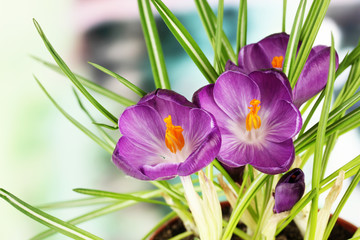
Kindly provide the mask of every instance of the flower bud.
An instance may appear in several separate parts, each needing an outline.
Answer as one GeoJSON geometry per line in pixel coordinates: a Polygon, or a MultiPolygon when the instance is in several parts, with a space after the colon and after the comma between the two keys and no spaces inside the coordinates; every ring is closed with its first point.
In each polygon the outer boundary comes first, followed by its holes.
{"type": "Polygon", "coordinates": [[[303,171],[299,168],[295,168],[284,175],[281,178],[278,182],[275,188],[274,199],[275,197],[275,204],[273,209],[274,213],[279,213],[291,210],[292,207],[300,200],[304,193],[305,188],[304,175],[303,171]]]}

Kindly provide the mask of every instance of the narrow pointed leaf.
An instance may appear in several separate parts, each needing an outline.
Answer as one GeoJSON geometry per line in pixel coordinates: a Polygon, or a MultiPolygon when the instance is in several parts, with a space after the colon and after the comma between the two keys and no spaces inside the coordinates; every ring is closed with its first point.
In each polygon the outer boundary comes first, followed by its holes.
{"type": "Polygon", "coordinates": [[[161,16],[167,26],[178,41],[197,66],[209,83],[214,83],[218,76],[216,72],[205,55],[197,44],[185,28],[169,9],[165,5],[162,1],[158,0],[151,0],[153,4],[161,16]]]}
{"type": "Polygon", "coordinates": [[[168,77],[164,58],[157,29],[156,26],[154,17],[151,9],[149,0],[138,0],[138,4],[141,22],[146,43],[147,47],[151,65],[155,84],[157,88],[170,89],[170,83],[168,77]]]}
{"type": "Polygon", "coordinates": [[[215,68],[220,76],[221,72],[223,72],[224,65],[223,67],[222,65],[221,56],[222,36],[222,32],[223,32],[222,28],[223,24],[224,4],[224,0],[219,0],[218,7],[217,25],[216,29],[215,40],[215,55],[214,60],[216,68],[215,66],[215,68]]]}
{"type": "Polygon", "coordinates": [[[346,202],[355,188],[358,184],[360,180],[360,170],[359,170],[352,181],[350,185],[347,189],[345,193],[337,207],[334,213],[330,219],[325,231],[323,240],[324,239],[328,239],[333,228],[337,220],[340,213],[346,202]]]}
{"type": "MultiPolygon", "coordinates": [[[[215,52],[215,46],[214,44],[216,28],[217,24],[216,23],[216,17],[212,9],[209,4],[206,0],[194,0],[200,17],[207,34],[211,44],[215,52]]],[[[236,55],[233,49],[231,44],[224,31],[222,31],[222,43],[221,54],[222,62],[225,64],[229,59],[234,62],[238,62],[237,61],[236,55]]]]}
{"type": "MultiPolygon", "coordinates": [[[[122,209],[132,206],[140,202],[137,201],[129,200],[125,201],[120,201],[98,209],[87,213],[73,219],[67,222],[73,225],[79,224],[104,215],[121,210],[122,209]]],[[[142,193],[135,195],[143,198],[147,198],[160,197],[160,190],[153,190],[153,191],[142,193]]],[[[57,232],[51,229],[46,231],[45,231],[31,238],[31,240],[38,240],[43,239],[56,233],[57,232]]]]}
{"type": "Polygon", "coordinates": [[[105,204],[114,203],[115,201],[118,202],[118,200],[114,199],[94,197],[90,197],[88,198],[73,200],[71,200],[59,202],[50,203],[37,206],[37,208],[42,209],[51,209],[70,208],[79,207],[96,205],[101,204],[105,204]]]}
{"type": "Polygon", "coordinates": [[[332,35],[331,40],[332,44],[330,54],[330,63],[327,84],[325,90],[325,97],[320,118],[316,141],[314,156],[314,160],[312,178],[312,187],[316,193],[314,198],[312,201],[310,214],[309,221],[310,222],[308,230],[309,234],[309,239],[313,239],[315,235],[316,224],[317,220],[318,212],[319,189],[321,169],[323,153],[323,145],[324,145],[326,129],[329,113],[335,78],[335,72],[336,66],[335,61],[335,57],[334,40],[332,35]]]}
{"type": "Polygon", "coordinates": [[[236,53],[238,54],[241,48],[245,46],[246,45],[247,33],[247,0],[240,0],[239,5],[239,9],[237,23],[237,30],[236,49],[236,53]]]}
{"type": "MultiPolygon", "coordinates": [[[[321,4],[318,8],[316,12],[317,14],[309,23],[305,22],[304,26],[307,26],[309,29],[309,31],[304,33],[304,37],[300,39],[302,39],[302,44],[297,54],[294,66],[295,66],[290,72],[289,79],[294,87],[300,75],[308,57],[312,48],[314,42],[323,20],[325,16],[327,10],[331,0],[327,0],[319,1],[318,0],[314,2],[321,2],[321,4]]],[[[309,14],[308,17],[309,19],[309,14]]]]}
{"type": "Polygon", "coordinates": [[[287,0],[283,0],[283,7],[282,22],[282,32],[285,32],[286,30],[286,16],[287,4],[287,0]]]}
{"type": "MultiPolygon", "coordinates": [[[[112,148],[113,149],[115,149],[116,143],[116,141],[99,126],[101,125],[96,125],[98,130],[105,140],[112,148]]],[[[80,98],[77,93],[75,89],[73,89],[73,91],[77,99],[78,103],[80,107],[92,122],[96,121],[95,120],[87,110],[81,101],[80,98]]]]}
{"type": "Polygon", "coordinates": [[[89,62],[89,64],[90,64],[101,71],[115,78],[121,83],[127,87],[135,93],[141,97],[145,96],[147,93],[143,90],[138,87],[126,79],[116,73],[111,71],[112,70],[106,69],[106,68],[95,63],[89,62]]]}
{"type": "Polygon", "coordinates": [[[0,197],[2,198],[18,210],[22,212],[22,213],[48,227],[54,229],[54,230],[74,239],[100,240],[101,238],[94,235],[86,231],[66,222],[48,214],[28,204],[10,193],[5,190],[0,188],[0,197]]]}
{"type": "Polygon", "coordinates": [[[89,101],[96,108],[106,117],[111,121],[117,125],[118,119],[114,116],[106,109],[96,100],[94,98],[84,87],[79,81],[74,74],[69,68],[59,55],[55,50],[48,40],[43,31],[38,23],[34,18],[33,20],[34,24],[39,34],[48,50],[58,65],[64,73],[72,82],[79,90],[89,101]]]}
{"type": "Polygon", "coordinates": [[[108,152],[111,153],[113,152],[113,147],[103,141],[93,133],[80,123],[72,117],[57,104],[57,103],[46,90],[37,78],[34,75],[35,80],[36,80],[40,87],[44,92],[50,100],[61,113],[71,122],[84,133],[98,144],[104,149],[108,152]]]}
{"type": "Polygon", "coordinates": [[[104,197],[117,199],[122,200],[131,200],[140,202],[144,202],[169,206],[167,203],[159,201],[146,198],[142,198],[140,197],[134,196],[131,194],[124,194],[111,192],[99,190],[87,189],[78,188],[73,190],[74,191],[78,193],[94,196],[100,197],[104,197]]]}
{"type": "MultiPolygon", "coordinates": [[[[117,94],[107,89],[106,89],[99,85],[91,81],[84,77],[77,74],[75,74],[76,78],[79,80],[81,84],[90,89],[98,93],[115,101],[121,104],[126,107],[137,104],[135,102],[131,100],[117,94]]],[[[49,68],[63,75],[65,75],[64,73],[59,66],[56,65],[46,61],[34,56],[31,56],[32,58],[48,67],[49,68]]]]}
{"type": "MultiPolygon", "coordinates": [[[[290,70],[290,68],[295,65],[294,64],[295,57],[298,47],[299,40],[301,31],[301,28],[304,16],[306,5],[306,0],[301,0],[296,13],[293,24],[289,40],[283,65],[283,71],[288,77],[290,70]]],[[[293,87],[295,86],[292,82],[291,85],[293,87]]]]}

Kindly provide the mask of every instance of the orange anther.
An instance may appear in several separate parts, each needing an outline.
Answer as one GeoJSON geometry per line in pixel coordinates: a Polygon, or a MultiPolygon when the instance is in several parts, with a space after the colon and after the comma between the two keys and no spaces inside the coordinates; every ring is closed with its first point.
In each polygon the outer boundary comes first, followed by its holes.
{"type": "Polygon", "coordinates": [[[280,68],[281,70],[283,63],[283,56],[275,56],[272,60],[271,65],[272,63],[273,68],[280,68]]]}
{"type": "Polygon", "coordinates": [[[176,153],[177,150],[181,151],[184,146],[185,143],[184,138],[182,134],[183,130],[181,126],[174,126],[172,123],[171,115],[168,115],[168,117],[164,118],[164,122],[166,123],[166,127],[167,127],[165,135],[165,143],[168,148],[172,153],[176,153]]]}
{"type": "Polygon", "coordinates": [[[256,129],[260,128],[261,124],[261,119],[257,114],[261,107],[262,106],[258,106],[260,103],[260,101],[256,99],[253,99],[250,103],[251,106],[252,104],[252,107],[248,107],[250,110],[246,118],[246,127],[247,131],[251,131],[252,128],[256,129]]]}

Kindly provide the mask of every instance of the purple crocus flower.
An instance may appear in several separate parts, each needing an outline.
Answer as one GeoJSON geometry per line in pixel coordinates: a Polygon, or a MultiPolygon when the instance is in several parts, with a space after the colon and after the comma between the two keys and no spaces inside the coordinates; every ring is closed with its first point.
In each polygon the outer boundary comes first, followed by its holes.
{"type": "Polygon", "coordinates": [[[210,113],[203,109],[198,108],[184,97],[170,90],[159,89],[144,96],[136,105],[128,107],[123,113],[119,119],[119,129],[123,136],[119,140],[113,153],[112,158],[115,165],[131,176],[143,180],[157,180],[168,179],[178,176],[186,176],[198,171],[208,165],[217,155],[219,151],[221,143],[221,138],[219,130],[213,117],[210,113]]]}
{"type": "Polygon", "coordinates": [[[222,143],[218,158],[223,163],[231,167],[238,167],[249,164],[262,172],[270,174],[276,174],[284,172],[288,170],[292,164],[294,159],[294,147],[292,139],[298,132],[302,125],[301,115],[299,111],[292,102],[291,88],[287,79],[283,73],[273,70],[256,71],[246,75],[240,72],[228,71],[222,74],[218,79],[215,84],[208,85],[200,89],[194,94],[193,99],[194,103],[212,113],[215,117],[221,133],[222,139],[222,143]]]}
{"type": "Polygon", "coordinates": [[[292,207],[300,200],[304,193],[305,188],[304,175],[303,171],[299,168],[295,168],[287,173],[281,177],[276,186],[274,196],[275,200],[275,204],[273,209],[275,213],[279,213],[291,210],[292,207]]]}
{"type": "MultiPolygon", "coordinates": [[[[289,39],[289,35],[285,33],[277,33],[269,36],[254,44],[250,44],[240,49],[238,60],[238,67],[230,61],[227,62],[225,70],[239,71],[248,74],[257,70],[274,68],[281,70],[289,39]]],[[[299,107],[305,102],[322,90],[326,85],[328,76],[330,56],[330,47],[323,46],[319,45],[314,47],[311,51],[297,82],[293,90],[293,101],[296,106],[299,107]]],[[[338,57],[336,54],[336,68],[338,65],[338,57]]],[[[301,43],[300,41],[299,46],[300,48],[301,43]]]]}

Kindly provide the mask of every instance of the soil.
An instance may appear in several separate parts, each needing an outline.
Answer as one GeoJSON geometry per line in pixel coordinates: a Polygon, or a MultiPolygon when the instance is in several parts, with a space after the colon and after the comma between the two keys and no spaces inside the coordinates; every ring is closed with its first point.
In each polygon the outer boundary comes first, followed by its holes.
{"type": "MultiPolygon", "coordinates": [[[[152,238],[149,239],[154,240],[165,240],[175,236],[186,231],[184,226],[182,222],[179,218],[175,218],[170,221],[167,225],[152,238]]],[[[276,240],[304,240],[300,233],[295,223],[291,222],[276,238],[276,240]]],[[[346,240],[352,237],[353,233],[349,232],[349,230],[345,229],[340,225],[336,224],[333,230],[330,235],[329,240],[346,240]]],[[[223,210],[224,219],[227,221],[231,213],[229,205],[223,205],[222,212],[223,210]]],[[[238,224],[238,228],[246,232],[246,226],[243,224],[238,224]]],[[[183,240],[194,240],[194,236],[192,235],[182,239],[183,240]]],[[[230,240],[241,240],[243,239],[237,236],[233,236],[230,240]]]]}

